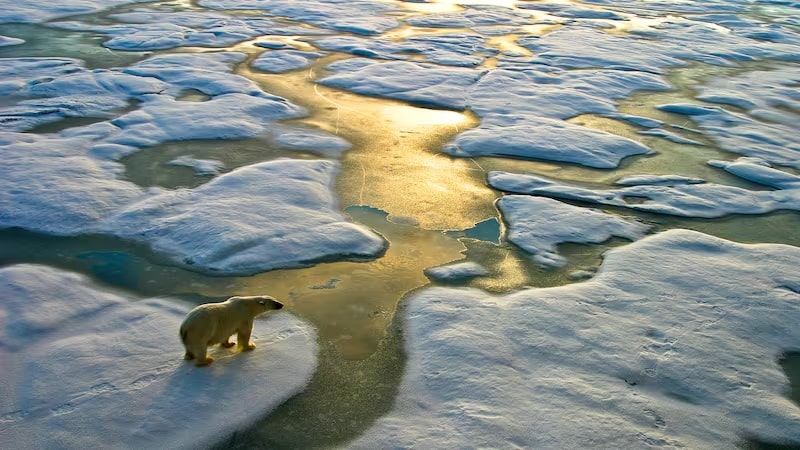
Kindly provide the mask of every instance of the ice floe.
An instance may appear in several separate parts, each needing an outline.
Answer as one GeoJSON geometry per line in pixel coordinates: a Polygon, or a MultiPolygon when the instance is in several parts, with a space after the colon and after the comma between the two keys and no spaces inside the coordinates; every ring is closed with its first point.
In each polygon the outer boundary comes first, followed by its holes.
{"type": "Polygon", "coordinates": [[[598,168],[614,168],[624,157],[649,153],[650,149],[636,141],[612,134],[575,125],[559,120],[585,113],[615,113],[615,99],[622,98],[639,89],[661,90],[670,88],[659,75],[613,70],[589,70],[578,73],[552,69],[504,70],[481,71],[458,68],[444,69],[439,66],[404,61],[378,62],[359,57],[327,66],[337,74],[321,79],[320,83],[361,93],[447,108],[461,109],[468,107],[483,119],[479,126],[459,134],[444,150],[449,154],[459,156],[497,155],[570,162],[598,168]]]}
{"type": "Polygon", "coordinates": [[[362,94],[379,96],[401,100],[419,104],[456,109],[464,109],[467,105],[468,88],[483,75],[484,72],[465,68],[446,68],[430,64],[401,61],[377,62],[364,58],[353,58],[328,65],[327,69],[335,71],[335,74],[319,80],[321,84],[345,89],[362,94]]]}
{"type": "Polygon", "coordinates": [[[593,209],[574,206],[553,199],[520,195],[509,195],[498,199],[497,206],[508,226],[507,239],[531,254],[533,260],[544,266],[551,267],[559,267],[565,265],[567,260],[558,254],[557,245],[564,243],[601,243],[615,236],[633,240],[642,238],[649,227],[632,219],[626,219],[593,209]]]}
{"type": "Polygon", "coordinates": [[[563,287],[524,290],[498,297],[474,288],[430,288],[413,293],[405,308],[407,366],[394,409],[348,447],[358,449],[412,447],[439,448],[496,447],[499,441],[518,448],[642,448],[650,445],[695,448],[734,447],[747,439],[800,444],[800,407],[787,397],[788,383],[776,359],[785,351],[797,351],[800,340],[800,281],[797,277],[800,248],[774,244],[744,245],[686,230],[671,230],[608,252],[598,274],[591,280],[563,287]]]}
{"type": "Polygon", "coordinates": [[[772,163],[800,169],[800,143],[795,137],[797,130],[795,126],[760,121],[744,114],[732,112],[717,106],[708,106],[683,103],[657,105],[658,110],[687,115],[702,128],[704,132],[726,150],[746,156],[757,157],[772,163]]]}
{"type": "MultiPolygon", "coordinates": [[[[640,211],[699,218],[716,218],[734,214],[764,214],[779,210],[800,210],[800,190],[793,184],[788,185],[788,189],[758,191],[732,186],[710,183],[702,184],[654,185],[637,185],[614,189],[592,189],[548,179],[540,176],[495,171],[488,174],[489,184],[495,188],[508,192],[541,196],[613,206],[618,206],[640,211]]],[[[757,175],[762,179],[771,180],[791,178],[791,175],[775,170],[767,174],[763,173],[757,175]]]]}
{"type": "Polygon", "coordinates": [[[449,66],[466,67],[472,67],[477,66],[485,62],[486,58],[495,54],[497,50],[487,46],[485,37],[477,34],[454,33],[411,36],[401,41],[351,36],[337,36],[313,39],[314,44],[323,49],[350,53],[356,56],[378,59],[397,60],[407,60],[424,57],[427,62],[449,66]]]}
{"type": "Polygon", "coordinates": [[[138,240],[173,259],[176,263],[190,266],[201,271],[231,274],[251,274],[278,268],[297,267],[324,260],[348,258],[372,258],[381,254],[386,246],[384,239],[365,228],[348,222],[338,210],[331,188],[338,170],[338,163],[324,160],[290,160],[286,159],[257,164],[237,169],[196,188],[164,192],[123,208],[96,226],[102,232],[128,239],[138,240]]]}
{"type": "Polygon", "coordinates": [[[217,361],[201,369],[182,359],[184,350],[176,331],[191,305],[168,299],[139,299],[96,285],[82,276],[43,266],[21,265],[0,268],[0,334],[0,358],[3,362],[4,381],[0,385],[0,432],[5,448],[196,448],[216,442],[247,426],[306,387],[315,369],[318,350],[314,328],[285,311],[256,320],[252,339],[259,347],[247,354],[219,347],[212,352],[217,361]]]}
{"type": "Polygon", "coordinates": [[[444,149],[448,154],[464,157],[488,155],[567,162],[598,168],[616,168],[622,159],[628,156],[645,154],[651,152],[646,146],[630,139],[601,131],[594,130],[559,120],[541,118],[536,121],[529,120],[516,124],[503,124],[495,125],[484,123],[480,127],[466,131],[455,138],[453,143],[447,145],[444,149]]]}
{"type": "Polygon", "coordinates": [[[319,52],[308,52],[293,50],[277,50],[260,54],[251,64],[255,68],[262,71],[273,73],[281,73],[301,69],[307,67],[313,63],[313,61],[325,55],[325,53],[319,52]]]}
{"type": "Polygon", "coordinates": [[[355,1],[333,0],[322,1],[308,0],[271,0],[267,2],[260,0],[199,0],[199,6],[220,10],[266,10],[271,16],[284,17],[293,21],[310,24],[322,28],[364,35],[374,35],[386,32],[400,26],[400,22],[389,14],[396,9],[392,5],[383,2],[360,0],[355,1]]]}

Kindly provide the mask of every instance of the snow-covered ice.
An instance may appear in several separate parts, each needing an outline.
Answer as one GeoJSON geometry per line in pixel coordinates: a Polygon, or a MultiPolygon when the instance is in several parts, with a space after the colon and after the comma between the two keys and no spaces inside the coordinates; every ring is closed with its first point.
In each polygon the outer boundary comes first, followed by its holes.
{"type": "Polygon", "coordinates": [[[250,354],[219,348],[212,351],[217,361],[201,369],[182,359],[184,351],[177,329],[191,305],[164,298],[138,299],[100,286],[79,275],[44,266],[18,265],[0,268],[0,331],[0,358],[3,362],[3,381],[0,385],[0,435],[4,448],[197,448],[225,438],[304,389],[316,368],[317,346],[315,329],[288,313],[282,312],[256,320],[252,340],[259,346],[250,354]]]}
{"type": "Polygon", "coordinates": [[[499,442],[518,448],[642,448],[650,445],[695,448],[733,447],[747,437],[772,442],[800,442],[800,407],[785,396],[789,385],[776,360],[782,353],[800,348],[800,280],[797,275],[800,248],[773,244],[743,245],[686,230],[671,230],[608,252],[597,277],[581,283],[548,289],[529,289],[497,297],[474,288],[428,288],[409,298],[405,309],[407,368],[394,409],[352,444],[350,448],[461,448],[496,447],[499,442]]]}
{"type": "Polygon", "coordinates": [[[489,274],[488,270],[476,262],[468,261],[464,262],[459,262],[442,266],[429,268],[425,270],[425,275],[434,280],[443,281],[462,281],[466,279],[472,278],[489,274]]]}
{"type": "Polygon", "coordinates": [[[564,243],[601,243],[615,236],[635,240],[643,237],[649,227],[634,220],[623,218],[596,210],[574,206],[553,199],[520,195],[508,195],[498,200],[497,205],[504,219],[508,224],[507,238],[511,242],[531,253],[533,260],[544,266],[557,267],[565,265],[567,260],[558,254],[557,245],[564,243]]]}
{"type": "MultiPolygon", "coordinates": [[[[765,214],[779,210],[789,210],[800,211],[800,189],[794,184],[788,184],[786,189],[772,190],[753,190],[714,183],[665,185],[661,183],[650,185],[645,184],[629,186],[617,189],[592,189],[548,179],[541,176],[494,171],[489,173],[488,179],[491,186],[507,192],[540,196],[614,206],[620,206],[635,210],[695,218],[717,218],[733,214],[765,214]]],[[[758,174],[766,186],[773,180],[791,178],[792,175],[772,169],[763,168],[771,172],[758,174]]]]}
{"type": "Polygon", "coordinates": [[[275,50],[277,51],[266,52],[258,56],[251,64],[255,68],[262,71],[273,73],[282,73],[290,71],[297,70],[307,67],[313,63],[315,59],[325,55],[325,53],[319,52],[309,52],[293,50],[275,50]]]}
{"type": "Polygon", "coordinates": [[[445,151],[449,154],[463,157],[489,155],[536,159],[574,163],[597,168],[616,168],[622,159],[628,156],[645,154],[651,152],[646,146],[630,139],[605,132],[594,130],[559,120],[541,118],[536,121],[527,120],[517,124],[502,124],[494,125],[486,122],[479,127],[466,131],[458,136],[453,143],[445,147],[445,151]]]}
{"type": "Polygon", "coordinates": [[[347,258],[372,258],[381,254],[386,246],[384,239],[365,227],[347,222],[338,209],[331,187],[338,169],[337,162],[322,160],[294,160],[284,159],[243,167],[218,177],[197,188],[164,192],[122,208],[96,226],[100,231],[120,237],[140,241],[171,258],[178,264],[187,265],[201,271],[229,274],[251,274],[278,268],[297,267],[324,260],[347,258]]]}

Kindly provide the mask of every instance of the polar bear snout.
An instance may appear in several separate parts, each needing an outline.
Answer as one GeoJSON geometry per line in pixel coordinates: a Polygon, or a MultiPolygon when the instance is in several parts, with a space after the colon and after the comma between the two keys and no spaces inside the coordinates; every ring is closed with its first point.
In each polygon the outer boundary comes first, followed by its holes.
{"type": "Polygon", "coordinates": [[[271,296],[258,296],[256,297],[251,297],[258,302],[257,303],[263,307],[265,311],[274,310],[278,310],[283,309],[284,305],[271,296]]]}

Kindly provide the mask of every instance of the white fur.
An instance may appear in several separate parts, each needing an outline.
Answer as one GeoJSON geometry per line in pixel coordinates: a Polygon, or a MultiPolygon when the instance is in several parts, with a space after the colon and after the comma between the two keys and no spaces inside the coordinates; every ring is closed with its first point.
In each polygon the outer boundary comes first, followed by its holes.
{"type": "Polygon", "coordinates": [[[186,349],[184,360],[194,359],[197,366],[209,365],[214,360],[206,354],[208,346],[219,344],[226,348],[235,345],[230,340],[230,336],[236,333],[238,346],[243,351],[248,351],[255,348],[255,344],[250,341],[254,318],[259,315],[270,310],[282,309],[283,305],[270,296],[234,296],[223,302],[203,304],[190,311],[180,326],[180,337],[186,349]]]}

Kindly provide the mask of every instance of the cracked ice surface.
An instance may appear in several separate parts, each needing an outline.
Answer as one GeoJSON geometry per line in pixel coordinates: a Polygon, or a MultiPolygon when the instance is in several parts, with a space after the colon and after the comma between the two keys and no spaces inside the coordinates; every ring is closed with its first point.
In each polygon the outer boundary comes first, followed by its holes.
{"type": "Polygon", "coordinates": [[[190,307],[167,299],[134,299],[96,285],[82,276],[38,265],[17,265],[0,269],[0,329],[3,344],[0,348],[4,379],[0,386],[0,432],[3,442],[17,448],[102,448],[114,443],[130,448],[196,448],[224,438],[304,389],[316,368],[317,348],[315,329],[288,313],[282,312],[256,320],[252,340],[259,346],[252,352],[245,354],[219,348],[211,351],[217,361],[203,369],[182,360],[184,350],[176,331],[190,307]]]}
{"type": "Polygon", "coordinates": [[[650,445],[696,448],[734,447],[742,435],[774,442],[800,442],[800,408],[784,395],[788,385],[775,357],[800,343],[800,283],[796,269],[800,261],[800,248],[775,244],[743,245],[687,230],[671,230],[608,252],[597,276],[587,282],[547,289],[529,289],[498,297],[476,289],[432,288],[417,292],[407,301],[405,343],[409,361],[394,409],[349,447],[360,449],[399,447],[452,448],[495,447],[499,438],[520,448],[638,448],[650,445]]]}

